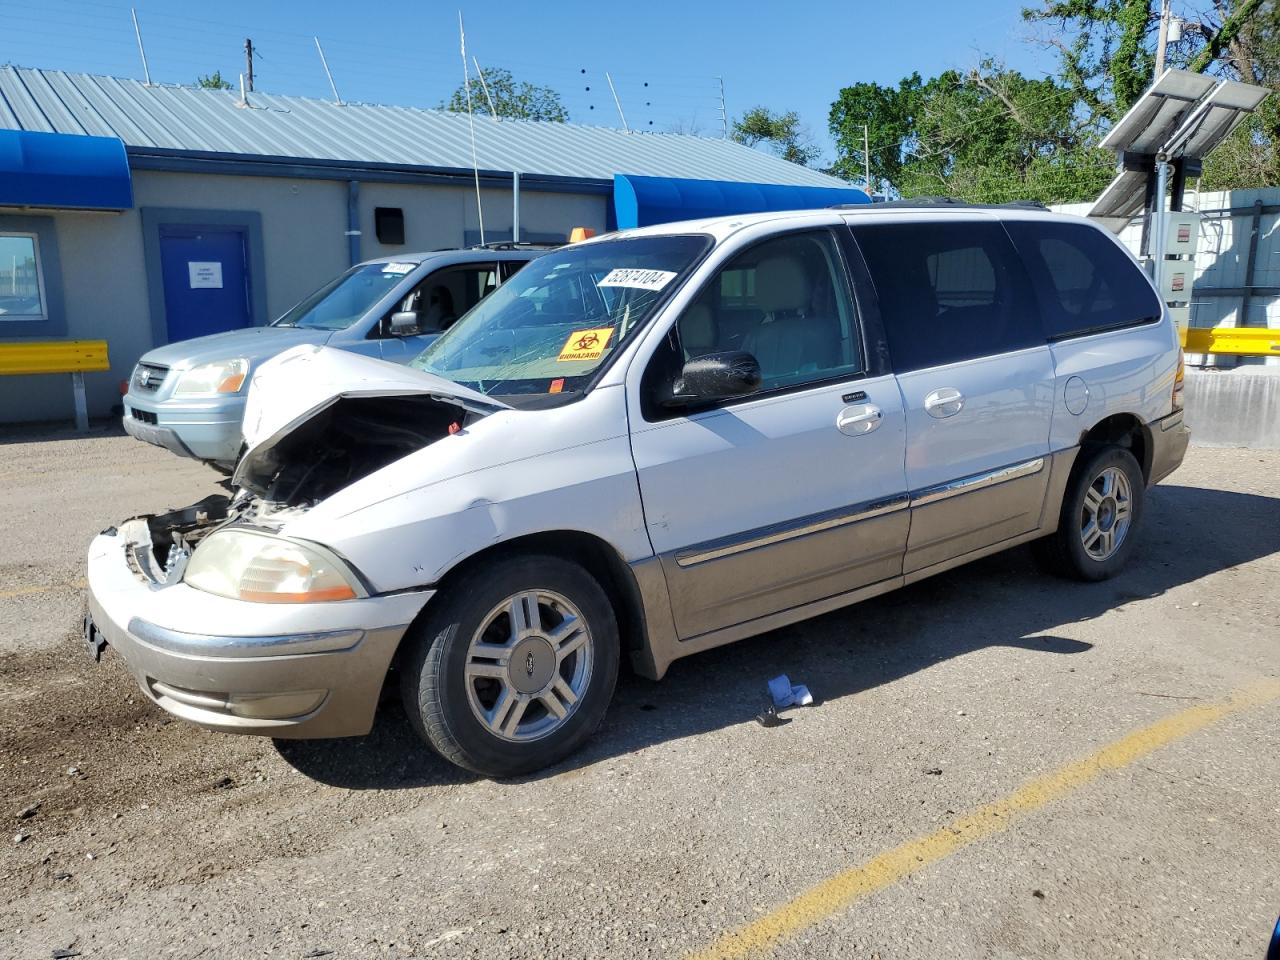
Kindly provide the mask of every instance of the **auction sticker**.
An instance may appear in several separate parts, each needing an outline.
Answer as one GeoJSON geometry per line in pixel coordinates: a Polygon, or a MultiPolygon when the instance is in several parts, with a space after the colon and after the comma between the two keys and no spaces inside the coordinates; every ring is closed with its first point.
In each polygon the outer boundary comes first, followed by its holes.
{"type": "Polygon", "coordinates": [[[404,262],[391,262],[384,265],[381,272],[385,274],[406,275],[411,272],[416,268],[417,264],[404,262]]]}
{"type": "Polygon", "coordinates": [[[557,358],[558,361],[573,361],[596,360],[602,356],[613,332],[613,327],[574,331],[569,337],[557,358]]]}
{"type": "Polygon", "coordinates": [[[624,287],[658,291],[663,289],[677,274],[671,271],[635,268],[615,268],[597,283],[597,287],[624,287]]]}

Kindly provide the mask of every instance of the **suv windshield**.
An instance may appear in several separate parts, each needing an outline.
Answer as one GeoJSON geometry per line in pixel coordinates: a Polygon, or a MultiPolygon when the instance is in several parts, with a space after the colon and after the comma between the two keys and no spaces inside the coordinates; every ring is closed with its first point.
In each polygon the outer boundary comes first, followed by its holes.
{"type": "Polygon", "coordinates": [[[643,324],[658,303],[709,246],[709,238],[685,235],[608,240],[561,249],[532,262],[462,318],[410,364],[488,394],[503,395],[571,392],[582,388],[591,375],[643,324]]]}
{"type": "Polygon", "coordinates": [[[345,329],[365,314],[369,308],[417,268],[419,264],[411,262],[393,262],[358,265],[343,273],[297,304],[275,322],[274,326],[303,328],[335,331],[345,329]]]}

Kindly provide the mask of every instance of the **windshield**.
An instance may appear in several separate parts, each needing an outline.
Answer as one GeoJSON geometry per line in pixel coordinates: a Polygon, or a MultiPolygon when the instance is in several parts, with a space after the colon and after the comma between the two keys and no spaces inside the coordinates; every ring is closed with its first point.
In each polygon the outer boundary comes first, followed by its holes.
{"type": "Polygon", "coordinates": [[[710,244],[702,236],[664,236],[611,240],[569,247],[536,259],[467,314],[414,360],[411,365],[489,394],[503,395],[569,392],[583,388],[591,375],[640,328],[658,303],[710,244]]]}
{"type": "Polygon", "coordinates": [[[345,329],[368,312],[369,308],[417,268],[418,264],[409,262],[358,265],[341,274],[296,305],[274,323],[275,326],[335,331],[345,329]]]}

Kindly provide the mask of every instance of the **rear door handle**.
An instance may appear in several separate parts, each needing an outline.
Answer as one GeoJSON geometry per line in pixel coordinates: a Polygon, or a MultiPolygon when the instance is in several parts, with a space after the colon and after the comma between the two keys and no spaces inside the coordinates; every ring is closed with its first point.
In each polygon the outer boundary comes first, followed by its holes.
{"type": "Polygon", "coordinates": [[[839,431],[850,436],[858,436],[872,432],[879,427],[883,416],[880,408],[870,403],[847,406],[842,409],[836,419],[836,425],[839,431]]]}
{"type": "Polygon", "coordinates": [[[963,409],[965,399],[958,389],[947,387],[934,390],[925,397],[924,406],[926,412],[931,416],[938,419],[948,418],[957,414],[963,409]]]}

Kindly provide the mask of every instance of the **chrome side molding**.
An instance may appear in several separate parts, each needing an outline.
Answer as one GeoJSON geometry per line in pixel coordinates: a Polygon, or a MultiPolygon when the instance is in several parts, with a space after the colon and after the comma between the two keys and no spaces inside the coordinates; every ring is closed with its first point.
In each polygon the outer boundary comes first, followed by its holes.
{"type": "Polygon", "coordinates": [[[676,553],[675,560],[680,567],[686,567],[829,530],[907,509],[911,499],[904,493],[888,498],[865,502],[852,507],[810,516],[798,521],[755,530],[745,539],[730,542],[722,541],[700,545],[689,551],[676,553]]]}
{"type": "Polygon", "coordinates": [[[910,504],[913,508],[947,499],[954,496],[970,493],[988,487],[1038,473],[1044,468],[1045,457],[1039,457],[1034,459],[989,471],[960,478],[913,492],[910,497],[910,504]]]}

